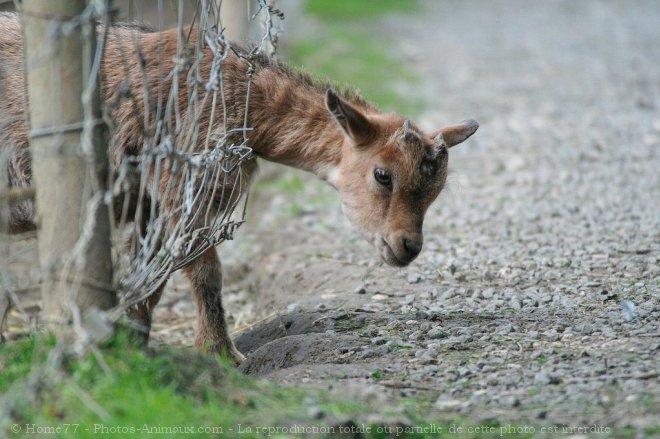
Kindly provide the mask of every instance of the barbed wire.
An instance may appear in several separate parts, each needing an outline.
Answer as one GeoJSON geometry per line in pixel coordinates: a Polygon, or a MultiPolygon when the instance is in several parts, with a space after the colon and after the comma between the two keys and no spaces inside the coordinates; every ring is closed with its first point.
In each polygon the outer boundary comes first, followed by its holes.
{"type": "MultiPolygon", "coordinates": [[[[200,0],[196,8],[192,27],[186,32],[180,7],[178,14],[178,28],[185,37],[178,42],[175,66],[166,76],[172,87],[162,113],[176,121],[176,134],[168,130],[168,120],[164,118],[150,138],[144,139],[144,147],[139,155],[125,155],[112,173],[118,176],[113,183],[113,191],[106,197],[126,200],[126,184],[135,168],[139,168],[137,203],[133,218],[129,218],[124,205],[120,221],[115,226],[119,230],[132,221],[133,225],[130,238],[134,251],[130,257],[118,257],[115,266],[115,275],[122,299],[112,315],[119,316],[126,308],[138,303],[160,288],[165,279],[173,272],[192,262],[207,249],[233,237],[235,231],[245,220],[247,180],[242,171],[243,165],[254,157],[247,143],[250,128],[248,122],[250,87],[254,70],[253,58],[260,53],[274,54],[280,29],[273,26],[272,14],[282,18],[281,12],[264,0],[258,0],[258,8],[250,20],[261,20],[262,34],[258,44],[248,53],[240,52],[224,35],[218,3],[207,0],[200,0]],[[249,62],[246,73],[247,93],[242,127],[229,127],[222,67],[230,51],[236,51],[249,62]],[[193,90],[185,112],[177,105],[179,76],[185,72],[186,65],[193,82],[189,88],[193,90]],[[211,54],[209,77],[203,77],[199,62],[211,54]],[[199,133],[201,117],[209,117],[207,133],[199,133]],[[193,51],[188,50],[192,33],[198,31],[193,51]],[[208,100],[212,101],[210,116],[201,112],[208,100]],[[212,131],[222,117],[221,132],[212,131]],[[148,206],[147,223],[140,226],[148,206]],[[202,85],[203,94],[197,95],[197,84],[202,85]],[[231,141],[240,138],[233,134],[242,134],[240,143],[231,141]],[[170,174],[163,188],[162,177],[170,174]],[[166,212],[164,204],[172,209],[166,212]]],[[[145,115],[145,120],[152,119],[154,115],[145,115]]]]}
{"type": "MultiPolygon", "coordinates": [[[[133,23],[117,26],[131,28],[132,41],[115,41],[125,79],[118,81],[115,95],[108,99],[102,120],[92,118],[87,110],[85,119],[74,127],[83,131],[80,153],[83,157],[92,158],[92,132],[100,122],[111,126],[111,179],[106,190],[101,190],[89,179],[84,182],[91,196],[86,204],[81,236],[69,255],[62,255],[65,268],[63,277],[72,282],[67,298],[73,314],[75,340],[66,347],[59,345],[50,353],[47,362],[33,371],[26,386],[35,394],[38,383],[57,370],[65,352],[98,352],[96,345],[128,308],[141,302],[160,289],[173,272],[189,264],[210,248],[230,239],[245,221],[249,173],[243,167],[255,157],[248,144],[251,83],[255,69],[254,61],[259,54],[275,55],[280,30],[273,18],[283,19],[282,13],[267,0],[256,0],[256,8],[247,19],[260,23],[261,33],[254,48],[245,50],[227,40],[220,13],[222,0],[197,0],[191,23],[184,23],[184,1],[176,5],[177,29],[176,53],[169,72],[163,62],[156,67],[144,64],[142,38],[154,31],[133,23]],[[86,247],[92,238],[97,212],[107,206],[115,214],[111,216],[114,276],[113,285],[97,286],[118,291],[119,304],[107,313],[81,314],[75,305],[76,285],[90,281],[77,276],[77,268],[86,265],[86,247]],[[135,100],[135,87],[142,87],[144,94],[141,105],[145,114],[132,114],[144,129],[139,148],[126,154],[119,151],[121,139],[113,129],[113,113],[128,101],[135,100]],[[245,81],[247,91],[241,124],[233,127],[223,74],[224,63],[232,53],[247,61],[245,81]],[[136,84],[128,65],[139,65],[142,84],[136,84]],[[149,69],[159,69],[159,83],[149,84],[149,69]],[[180,97],[187,94],[187,102],[183,105],[180,97]],[[202,118],[208,118],[208,124],[201,123],[202,118]]],[[[82,15],[71,17],[50,17],[49,38],[54,40],[80,26],[98,24],[98,47],[92,62],[92,73],[82,96],[84,106],[90,101],[103,60],[102,54],[109,49],[109,39],[113,38],[112,11],[105,0],[89,1],[82,15]]],[[[0,203],[0,323],[4,323],[7,306],[12,302],[26,323],[31,318],[21,305],[20,295],[9,273],[8,204],[3,198],[0,203]]],[[[0,401],[0,418],[10,419],[12,404],[12,389],[0,401]]],[[[0,153],[0,169],[7,169],[10,147],[0,153]]],[[[23,382],[13,393],[30,395],[23,382]]],[[[51,129],[56,136],[72,127],[61,126],[51,129]]],[[[159,22],[165,13],[164,2],[158,2],[159,22]]],[[[0,178],[0,193],[7,194],[7,182],[0,178]]],[[[49,56],[52,49],[44,47],[40,56],[49,56]]]]}

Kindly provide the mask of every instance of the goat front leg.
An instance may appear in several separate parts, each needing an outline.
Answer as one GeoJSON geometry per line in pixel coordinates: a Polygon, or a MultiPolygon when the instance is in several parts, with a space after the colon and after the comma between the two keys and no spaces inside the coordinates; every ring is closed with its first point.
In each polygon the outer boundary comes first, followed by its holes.
{"type": "Polygon", "coordinates": [[[228,332],[221,295],[222,285],[222,270],[220,260],[214,248],[210,248],[183,270],[185,274],[191,282],[192,290],[197,306],[197,324],[195,345],[199,350],[214,353],[218,353],[229,356],[237,366],[246,359],[234,345],[228,332]]]}

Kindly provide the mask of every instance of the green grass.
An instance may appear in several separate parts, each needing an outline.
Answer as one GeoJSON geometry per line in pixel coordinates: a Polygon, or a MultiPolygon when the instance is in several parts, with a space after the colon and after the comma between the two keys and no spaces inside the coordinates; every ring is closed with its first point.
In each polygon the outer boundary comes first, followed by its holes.
{"type": "Polygon", "coordinates": [[[412,85],[420,80],[401,58],[400,54],[391,51],[391,43],[378,28],[378,18],[387,13],[414,13],[417,9],[417,2],[404,0],[398,1],[354,1],[350,0],[332,1],[319,0],[307,2],[305,10],[310,17],[316,21],[318,28],[313,34],[284,48],[284,55],[292,63],[321,78],[327,78],[343,86],[359,89],[362,95],[385,111],[394,111],[410,117],[418,116],[424,110],[421,98],[412,97],[401,91],[401,84],[412,85]]]}
{"type": "MultiPolygon", "coordinates": [[[[376,403],[318,389],[283,387],[242,375],[220,358],[181,350],[165,350],[149,353],[133,349],[121,336],[102,349],[100,357],[92,355],[65,361],[58,371],[50,370],[33,395],[25,391],[24,381],[34,365],[42,365],[54,341],[41,338],[4,345],[0,351],[0,390],[15,403],[11,419],[0,419],[0,436],[17,437],[94,438],[98,437],[113,438],[207,437],[221,433],[223,437],[292,437],[281,429],[294,427],[333,433],[362,430],[365,438],[400,437],[431,438],[515,437],[499,435],[498,424],[474,422],[468,419],[452,418],[430,420],[433,397],[396,399],[389,404],[376,403]],[[472,434],[467,431],[468,427],[493,428],[498,432],[491,434],[472,434]],[[450,431],[451,426],[464,428],[464,434],[458,435],[450,431]]],[[[377,380],[382,378],[382,373],[378,369],[371,375],[377,380]]],[[[330,437],[330,434],[307,434],[316,437],[330,437]]],[[[515,438],[525,438],[533,436],[516,434],[515,438]]]]}
{"type": "Polygon", "coordinates": [[[329,20],[362,20],[373,19],[388,14],[402,13],[407,14],[417,11],[418,7],[417,1],[413,0],[308,0],[305,5],[305,12],[318,18],[329,20]]]}
{"type": "Polygon", "coordinates": [[[286,207],[281,218],[283,220],[300,215],[305,212],[312,210],[325,208],[328,206],[335,206],[337,203],[337,196],[335,192],[323,182],[317,179],[306,178],[302,172],[294,172],[290,171],[275,174],[265,178],[261,178],[256,184],[255,192],[261,197],[269,198],[281,194],[286,194],[291,201],[287,201],[286,207]]]}
{"type": "Polygon", "coordinates": [[[300,175],[289,173],[291,174],[279,174],[273,178],[263,179],[259,180],[256,186],[258,190],[271,191],[275,193],[288,193],[286,194],[301,192],[305,187],[305,183],[300,175]]]}
{"type": "MultiPolygon", "coordinates": [[[[111,372],[106,374],[94,355],[65,362],[57,379],[44,381],[39,390],[36,402],[20,401],[21,387],[15,388],[10,396],[19,398],[12,422],[21,426],[23,433],[30,433],[31,426],[68,425],[67,431],[58,431],[50,437],[73,438],[96,438],[100,433],[109,438],[129,437],[125,431],[135,432],[134,437],[165,437],[151,434],[171,428],[194,429],[184,437],[208,437],[209,427],[230,437],[263,437],[255,431],[260,426],[312,425],[318,423],[309,412],[309,406],[319,407],[313,416],[321,414],[329,419],[334,419],[366,413],[369,409],[368,403],[352,400],[333,399],[326,393],[293,388],[284,388],[246,377],[217,357],[204,356],[188,351],[164,351],[154,354],[132,349],[120,341],[103,350],[102,358],[111,372]],[[240,423],[243,433],[238,433],[240,423]]],[[[39,364],[45,357],[40,352],[46,352],[52,343],[25,341],[5,346],[0,354],[1,377],[0,388],[3,393],[9,391],[11,385],[26,377],[37,355],[39,364]]],[[[2,429],[11,427],[0,422],[2,429]]]]}
{"type": "Polygon", "coordinates": [[[37,351],[35,342],[32,340],[25,342],[21,342],[18,346],[9,348],[9,344],[7,347],[0,345],[0,394],[4,394],[9,388],[11,384],[21,377],[27,375],[31,368],[33,358],[41,362],[45,357],[37,351]]]}

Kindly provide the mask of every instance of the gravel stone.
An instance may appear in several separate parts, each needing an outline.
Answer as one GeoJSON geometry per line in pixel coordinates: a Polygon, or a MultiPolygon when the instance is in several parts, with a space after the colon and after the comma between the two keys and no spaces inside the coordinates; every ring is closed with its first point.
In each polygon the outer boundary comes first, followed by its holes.
{"type": "Polygon", "coordinates": [[[343,320],[349,318],[349,314],[348,313],[344,311],[340,311],[340,312],[335,313],[330,317],[334,320],[343,320]]]}
{"type": "Polygon", "coordinates": [[[456,336],[450,337],[443,341],[443,344],[450,345],[462,345],[468,343],[472,341],[472,337],[468,335],[462,335],[460,336],[456,336]]]}
{"type": "Polygon", "coordinates": [[[482,290],[481,296],[486,299],[490,299],[494,296],[495,292],[494,289],[490,288],[487,289],[483,291],[482,290]]]}
{"type": "Polygon", "coordinates": [[[427,332],[427,337],[431,339],[437,339],[444,338],[449,336],[449,332],[444,329],[440,327],[435,327],[431,329],[427,332]]]}
{"type": "Polygon", "coordinates": [[[454,399],[438,399],[434,405],[435,409],[442,411],[457,411],[461,409],[464,405],[462,401],[454,399]]]}
{"type": "Polygon", "coordinates": [[[534,383],[543,386],[553,384],[561,384],[561,378],[557,375],[551,374],[543,370],[534,375],[534,383]]]}
{"type": "Polygon", "coordinates": [[[385,355],[389,352],[389,347],[386,345],[383,345],[372,348],[365,349],[356,356],[360,359],[363,359],[377,357],[381,357],[385,355]]]}
{"type": "Polygon", "coordinates": [[[519,407],[521,403],[519,398],[515,396],[511,395],[509,395],[503,397],[500,402],[503,405],[507,407],[519,407]]]}
{"type": "Polygon", "coordinates": [[[583,323],[577,327],[577,331],[582,334],[585,335],[589,335],[593,334],[594,330],[593,325],[589,323],[583,323]]]}

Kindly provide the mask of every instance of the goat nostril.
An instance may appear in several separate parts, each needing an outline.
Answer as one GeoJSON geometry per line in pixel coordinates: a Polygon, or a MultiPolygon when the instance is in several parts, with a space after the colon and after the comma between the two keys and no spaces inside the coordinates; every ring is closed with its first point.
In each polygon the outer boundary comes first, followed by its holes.
{"type": "Polygon", "coordinates": [[[412,258],[416,257],[420,252],[422,247],[422,243],[417,241],[409,240],[411,239],[404,238],[403,240],[404,248],[409,257],[412,258]]]}

